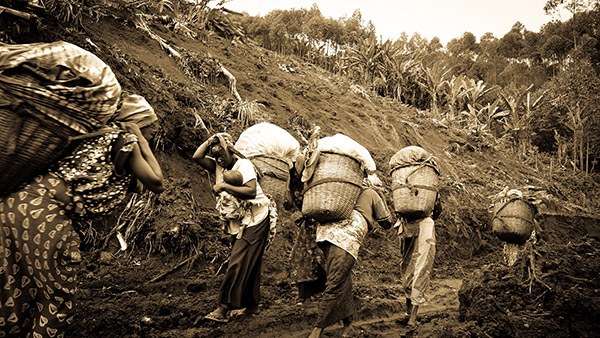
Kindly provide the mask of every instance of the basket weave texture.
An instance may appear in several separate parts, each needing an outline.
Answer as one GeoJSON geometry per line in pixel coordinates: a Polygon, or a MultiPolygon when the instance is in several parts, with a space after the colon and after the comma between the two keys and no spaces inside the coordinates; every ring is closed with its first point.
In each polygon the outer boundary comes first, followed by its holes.
{"type": "Polygon", "coordinates": [[[259,183],[264,193],[271,196],[279,206],[283,206],[288,189],[287,184],[289,177],[289,169],[288,165],[284,160],[268,155],[258,155],[250,158],[253,164],[261,171],[263,175],[259,183]]]}
{"type": "Polygon", "coordinates": [[[394,210],[405,217],[416,218],[428,217],[432,212],[434,208],[437,195],[437,187],[439,180],[439,176],[436,170],[432,167],[428,165],[418,165],[395,168],[391,173],[393,181],[392,183],[394,210]]]}
{"type": "Polygon", "coordinates": [[[357,199],[362,189],[361,186],[364,175],[359,162],[355,159],[349,156],[341,154],[326,152],[321,152],[313,175],[309,181],[304,193],[302,209],[303,214],[314,219],[319,222],[328,222],[346,219],[350,217],[355,205],[357,199]]]}
{"type": "Polygon", "coordinates": [[[121,90],[120,86],[112,70],[103,62],[93,54],[69,43],[58,41],[51,43],[41,43],[17,45],[0,44],[0,196],[13,192],[22,184],[46,170],[64,154],[70,137],[91,133],[101,128],[116,110],[121,90]]]}
{"type": "Polygon", "coordinates": [[[7,195],[17,190],[21,184],[25,183],[48,169],[50,165],[56,161],[62,156],[67,144],[69,136],[76,136],[77,132],[41,114],[35,117],[29,114],[21,114],[16,110],[11,110],[0,107],[0,196],[7,195]]]}
{"type": "Polygon", "coordinates": [[[533,206],[526,201],[521,199],[512,199],[505,201],[495,202],[492,211],[492,231],[499,239],[505,242],[515,244],[524,244],[530,236],[533,229],[533,224],[535,213],[533,206]]]}

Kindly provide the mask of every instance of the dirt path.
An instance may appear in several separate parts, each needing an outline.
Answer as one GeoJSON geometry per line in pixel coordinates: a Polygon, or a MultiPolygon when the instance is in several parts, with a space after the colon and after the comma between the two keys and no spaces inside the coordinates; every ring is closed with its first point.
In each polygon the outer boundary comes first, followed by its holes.
{"type": "MultiPolygon", "coordinates": [[[[284,337],[299,338],[308,336],[312,329],[312,324],[316,319],[318,308],[318,301],[305,305],[277,304],[263,308],[260,314],[249,318],[238,318],[227,324],[219,325],[211,323],[201,323],[198,328],[190,328],[185,335],[207,337],[228,336],[284,337]]],[[[366,298],[354,324],[354,334],[358,337],[403,337],[414,333],[416,329],[407,327],[403,321],[405,311],[403,299],[366,298]]],[[[432,279],[431,299],[428,305],[422,306],[420,310],[420,323],[418,329],[424,329],[428,326],[437,326],[435,318],[458,317],[458,292],[463,280],[451,278],[432,279]]],[[[324,330],[323,337],[337,337],[341,335],[342,326],[341,322],[324,330]]],[[[377,289],[385,286],[372,286],[377,289]]]]}

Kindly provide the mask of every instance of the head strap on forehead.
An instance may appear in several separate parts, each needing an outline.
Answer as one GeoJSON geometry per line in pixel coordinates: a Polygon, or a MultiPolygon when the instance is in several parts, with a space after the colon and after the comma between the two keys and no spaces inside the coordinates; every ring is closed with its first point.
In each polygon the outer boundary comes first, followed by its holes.
{"type": "Polygon", "coordinates": [[[247,158],[235,148],[233,143],[233,139],[230,134],[223,132],[222,133],[218,133],[214,135],[219,140],[219,144],[223,149],[227,150],[233,154],[240,158],[247,158]]]}

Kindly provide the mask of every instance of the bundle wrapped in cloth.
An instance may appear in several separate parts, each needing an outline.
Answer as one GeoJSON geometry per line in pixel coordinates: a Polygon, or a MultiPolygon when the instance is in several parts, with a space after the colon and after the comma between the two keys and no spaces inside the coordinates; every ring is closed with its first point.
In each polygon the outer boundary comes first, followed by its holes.
{"type": "Polygon", "coordinates": [[[121,88],[112,70],[95,55],[75,45],[61,41],[50,43],[40,43],[13,45],[0,44],[0,196],[13,191],[20,185],[48,167],[62,155],[71,137],[89,133],[100,129],[116,111],[121,92],[121,88]]]}
{"type": "Polygon", "coordinates": [[[265,193],[269,195],[280,205],[284,202],[287,192],[287,183],[289,179],[289,170],[292,166],[293,162],[300,152],[300,147],[299,143],[292,135],[282,128],[270,123],[263,122],[252,126],[242,132],[234,146],[237,150],[253,162],[253,163],[262,173],[259,184],[265,193]]]}
{"type": "Polygon", "coordinates": [[[400,150],[391,158],[389,163],[391,170],[394,207],[395,211],[404,217],[411,218],[421,218],[430,216],[432,214],[438,194],[439,172],[438,166],[433,155],[418,146],[408,146],[400,150]]]}
{"type": "Polygon", "coordinates": [[[307,161],[302,179],[306,184],[304,191],[302,210],[303,214],[320,222],[330,222],[349,218],[362,188],[365,177],[370,173],[373,182],[379,181],[375,174],[376,165],[367,149],[351,138],[341,133],[336,135],[319,139],[315,149],[307,161]]]}

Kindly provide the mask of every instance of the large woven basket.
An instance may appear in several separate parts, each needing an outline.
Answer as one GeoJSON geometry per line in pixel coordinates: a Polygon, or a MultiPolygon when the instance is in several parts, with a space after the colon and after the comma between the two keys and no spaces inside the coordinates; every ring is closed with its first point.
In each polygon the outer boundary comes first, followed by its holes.
{"type": "Polygon", "coordinates": [[[496,202],[492,210],[492,231],[499,239],[505,242],[515,244],[524,244],[530,236],[533,229],[533,225],[535,213],[534,207],[527,201],[520,199],[512,199],[504,201],[496,202]]]}
{"type": "Polygon", "coordinates": [[[423,164],[396,168],[391,173],[393,181],[392,183],[394,210],[405,217],[416,218],[428,217],[432,212],[434,208],[438,190],[439,175],[435,169],[429,165],[423,164]]]}
{"type": "Polygon", "coordinates": [[[69,136],[75,136],[77,132],[62,124],[41,114],[33,114],[26,112],[20,107],[12,110],[0,107],[0,196],[7,195],[17,190],[19,186],[45,171],[64,154],[69,136]]]}
{"type": "Polygon", "coordinates": [[[357,199],[362,189],[361,186],[364,175],[360,165],[359,161],[349,156],[330,152],[321,152],[313,175],[309,181],[305,190],[303,199],[302,212],[305,216],[310,217],[320,222],[327,222],[340,220],[349,218],[355,205],[357,199]]]}
{"type": "Polygon", "coordinates": [[[258,155],[250,158],[252,162],[257,168],[261,170],[263,175],[259,183],[264,193],[271,196],[279,206],[283,206],[288,189],[287,184],[289,177],[289,166],[285,161],[273,156],[265,155],[258,155]]]}

